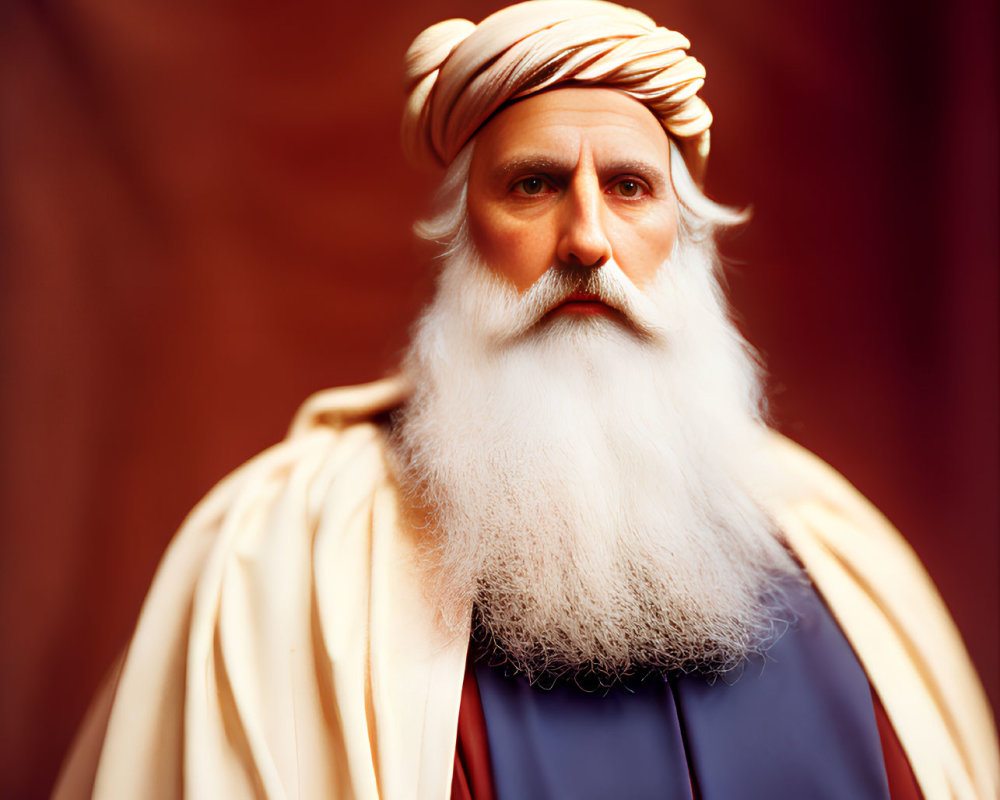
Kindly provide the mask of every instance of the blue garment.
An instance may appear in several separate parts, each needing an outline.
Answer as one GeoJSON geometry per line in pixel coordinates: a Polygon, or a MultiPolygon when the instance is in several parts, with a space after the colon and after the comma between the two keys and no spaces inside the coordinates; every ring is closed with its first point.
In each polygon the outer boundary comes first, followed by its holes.
{"type": "Polygon", "coordinates": [[[474,666],[486,723],[497,800],[599,799],[723,800],[786,799],[889,800],[888,785],[867,677],[830,614],[811,588],[800,588],[793,598],[796,620],[763,657],[713,680],[694,674],[652,678],[632,687],[617,686],[605,692],[586,692],[562,682],[547,690],[530,686],[524,677],[505,677],[503,670],[481,661],[474,666]]]}

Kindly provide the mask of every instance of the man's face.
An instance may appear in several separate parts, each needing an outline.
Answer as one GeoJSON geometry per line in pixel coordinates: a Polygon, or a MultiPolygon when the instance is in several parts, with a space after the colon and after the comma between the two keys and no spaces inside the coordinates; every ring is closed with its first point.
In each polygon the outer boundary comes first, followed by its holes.
{"type": "MultiPolygon", "coordinates": [[[[494,117],[477,135],[468,185],[468,220],[473,241],[488,266],[508,279],[520,293],[528,290],[550,267],[597,268],[612,260],[639,289],[647,286],[672,252],[677,232],[677,202],[670,178],[670,151],[667,136],[651,112],[637,101],[615,90],[599,88],[566,88],[546,92],[513,104],[494,117]]],[[[555,310],[559,313],[602,314],[609,310],[600,303],[575,296],[555,310]]]]}

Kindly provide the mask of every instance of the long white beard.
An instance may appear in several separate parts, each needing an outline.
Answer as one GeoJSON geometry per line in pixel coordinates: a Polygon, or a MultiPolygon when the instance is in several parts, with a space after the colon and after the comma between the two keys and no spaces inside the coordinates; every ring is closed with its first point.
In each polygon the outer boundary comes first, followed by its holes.
{"type": "Polygon", "coordinates": [[[428,551],[436,600],[456,630],[467,623],[472,605],[482,631],[516,668],[532,677],[570,673],[616,677],[645,669],[723,669],[766,647],[782,628],[781,585],[798,572],[768,520],[738,478],[760,468],[759,388],[753,360],[728,318],[712,270],[712,251],[696,246],[681,247],[645,293],[637,290],[613,263],[578,275],[554,268],[523,297],[481,265],[467,242],[448,257],[436,298],[420,319],[404,367],[417,390],[395,422],[395,445],[409,501],[429,511],[428,551]],[[542,319],[545,312],[580,286],[580,280],[624,313],[621,321],[599,317],[542,319]]]}

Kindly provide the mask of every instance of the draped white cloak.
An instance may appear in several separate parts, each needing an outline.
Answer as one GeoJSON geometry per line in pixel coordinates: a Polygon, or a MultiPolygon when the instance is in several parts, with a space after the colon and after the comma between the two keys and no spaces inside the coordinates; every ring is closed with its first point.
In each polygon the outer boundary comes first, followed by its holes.
{"type": "MultiPolygon", "coordinates": [[[[386,459],[385,431],[374,418],[404,401],[408,388],[401,379],[318,393],[301,408],[287,438],[225,478],[191,513],[163,558],[120,667],[93,704],[57,785],[54,798],[270,798],[447,798],[450,790],[468,635],[448,636],[414,569],[417,536],[400,514],[397,493],[386,459]]],[[[770,442],[790,481],[779,490],[758,491],[845,632],[888,713],[926,799],[997,798],[1000,784],[995,727],[982,689],[947,611],[914,554],[887,521],[832,469],[776,433],[770,442]]]]}

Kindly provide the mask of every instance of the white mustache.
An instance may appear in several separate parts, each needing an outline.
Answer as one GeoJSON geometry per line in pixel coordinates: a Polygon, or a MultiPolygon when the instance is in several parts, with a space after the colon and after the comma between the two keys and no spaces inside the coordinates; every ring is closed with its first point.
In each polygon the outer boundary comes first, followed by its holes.
{"type": "Polygon", "coordinates": [[[658,339],[666,333],[657,321],[655,305],[643,292],[630,281],[616,264],[609,262],[597,268],[576,268],[561,266],[550,267],[523,296],[517,299],[507,335],[513,338],[529,333],[553,310],[576,294],[581,293],[592,295],[619,313],[636,334],[645,339],[658,339]]]}

